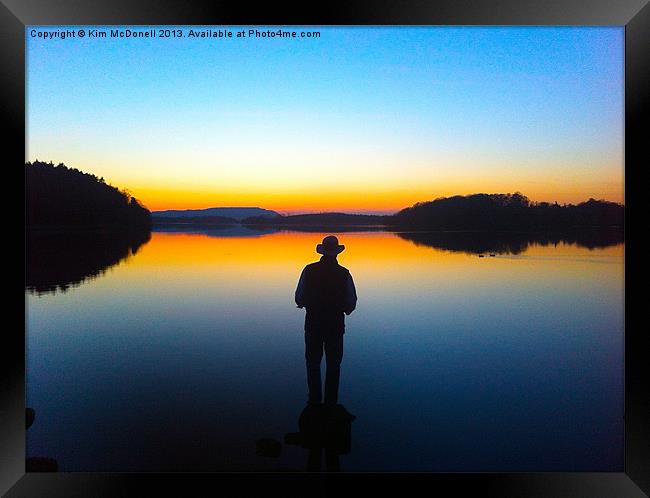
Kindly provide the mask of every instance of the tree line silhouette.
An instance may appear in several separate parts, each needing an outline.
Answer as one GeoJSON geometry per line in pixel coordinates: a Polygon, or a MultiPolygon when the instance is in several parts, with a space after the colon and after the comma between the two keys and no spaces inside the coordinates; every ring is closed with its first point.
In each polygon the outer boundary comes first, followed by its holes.
{"type": "Polygon", "coordinates": [[[155,225],[168,225],[173,224],[192,225],[211,226],[209,225],[226,226],[239,225],[239,222],[233,218],[221,216],[190,216],[168,217],[160,217],[153,214],[152,220],[155,225]]]}
{"type": "Polygon", "coordinates": [[[424,227],[434,230],[538,230],[598,227],[622,227],[624,218],[624,206],[613,202],[591,199],[576,205],[541,202],[532,202],[520,192],[512,194],[476,194],[465,196],[442,197],[429,202],[417,203],[413,206],[402,210],[390,218],[389,223],[394,225],[424,227]]]}
{"type": "MultiPolygon", "coordinates": [[[[268,217],[256,216],[243,219],[241,224],[249,226],[332,227],[376,227],[436,230],[492,231],[497,230],[567,230],[577,228],[623,228],[624,206],[617,203],[593,199],[574,205],[531,201],[523,194],[517,192],[513,194],[476,194],[464,196],[441,197],[431,201],[417,203],[392,215],[367,215],[336,212],[268,217]]],[[[133,196],[106,183],[103,178],[58,164],[36,161],[26,163],[27,226],[31,227],[44,226],[107,226],[125,228],[151,228],[152,214],[133,196]]],[[[225,216],[166,218],[165,223],[225,225],[237,224],[236,220],[225,216]]]]}
{"type": "Polygon", "coordinates": [[[62,163],[55,166],[52,162],[48,163],[37,161],[25,163],[26,198],[26,222],[28,227],[109,227],[119,229],[151,229],[151,213],[134,196],[107,183],[103,179],[73,168],[69,168],[62,163]]]}
{"type": "Polygon", "coordinates": [[[304,227],[309,226],[329,227],[336,226],[366,226],[377,225],[389,228],[408,228],[432,230],[466,230],[470,231],[517,230],[568,230],[578,228],[623,228],[624,206],[617,203],[601,200],[590,199],[577,205],[542,202],[533,202],[521,193],[517,192],[513,194],[476,194],[465,196],[442,197],[428,202],[420,202],[393,215],[357,215],[341,213],[325,213],[285,216],[270,218],[256,217],[244,219],[242,224],[253,225],[304,227]]]}
{"type": "Polygon", "coordinates": [[[335,212],[328,213],[306,214],[271,217],[257,216],[247,218],[241,221],[243,225],[264,225],[273,226],[277,225],[290,226],[371,226],[384,226],[389,216],[373,215],[351,214],[335,212]]]}

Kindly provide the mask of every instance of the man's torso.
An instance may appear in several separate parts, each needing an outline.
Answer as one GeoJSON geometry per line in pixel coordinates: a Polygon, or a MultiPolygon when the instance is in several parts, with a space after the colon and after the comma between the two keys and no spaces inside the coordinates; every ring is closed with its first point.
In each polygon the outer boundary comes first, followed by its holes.
{"type": "Polygon", "coordinates": [[[344,332],[344,315],[347,281],[349,273],[347,269],[339,265],[337,261],[322,260],[308,265],[305,269],[305,307],[307,311],[305,321],[305,330],[323,330],[344,332]]]}

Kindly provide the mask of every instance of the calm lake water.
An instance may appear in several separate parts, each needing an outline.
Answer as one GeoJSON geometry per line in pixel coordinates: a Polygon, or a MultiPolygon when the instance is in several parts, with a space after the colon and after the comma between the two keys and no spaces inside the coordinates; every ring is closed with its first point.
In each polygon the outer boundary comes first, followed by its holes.
{"type": "MultiPolygon", "coordinates": [[[[481,240],[372,231],[337,233],[346,249],[338,259],[353,275],[359,297],[356,311],[347,317],[339,402],[357,418],[351,424],[349,451],[338,458],[343,471],[623,471],[624,245],[610,242],[601,248],[572,243],[508,243],[480,258],[481,240]]],[[[299,432],[298,419],[307,399],[303,329],[304,311],[296,308],[292,298],[302,267],[319,258],[314,249],[326,233],[287,232],[261,233],[237,228],[211,231],[155,231],[131,256],[125,248],[104,271],[85,271],[88,278],[70,277],[69,285],[44,284],[26,289],[27,403],[37,414],[27,434],[27,455],[56,458],[62,471],[304,470],[309,450],[283,442],[286,433],[299,432]],[[279,456],[257,455],[256,440],[269,437],[283,443],[279,456]]],[[[90,248],[65,263],[92,266],[90,248]]]]}

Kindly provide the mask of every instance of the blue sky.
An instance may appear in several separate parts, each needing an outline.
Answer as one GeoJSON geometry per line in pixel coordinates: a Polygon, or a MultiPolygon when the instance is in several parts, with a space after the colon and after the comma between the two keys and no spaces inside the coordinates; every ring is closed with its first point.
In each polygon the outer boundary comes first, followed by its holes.
{"type": "MultiPolygon", "coordinates": [[[[350,28],[284,27],[288,29],[321,31],[318,39],[191,39],[187,38],[115,39],[74,38],[47,40],[32,37],[27,27],[27,159],[51,160],[92,172],[133,193],[154,209],[219,205],[256,205],[288,211],[335,209],[388,211],[442,195],[521,191],[536,200],[575,202],[592,197],[623,201],[623,132],[624,30],[617,27],[354,27],[350,28]]],[[[38,31],[66,29],[37,27],[38,31]]]]}

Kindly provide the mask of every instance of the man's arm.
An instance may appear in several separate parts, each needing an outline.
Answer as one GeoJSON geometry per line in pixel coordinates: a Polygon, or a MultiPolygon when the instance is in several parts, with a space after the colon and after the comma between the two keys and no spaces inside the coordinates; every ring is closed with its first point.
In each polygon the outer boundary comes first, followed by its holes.
{"type": "Polygon", "coordinates": [[[305,269],[303,269],[295,292],[295,301],[298,308],[303,308],[305,305],[304,298],[305,300],[305,269]]]}
{"type": "Polygon", "coordinates": [[[356,307],[357,298],[356,291],[353,280],[351,274],[348,273],[348,276],[346,286],[346,301],[345,314],[348,315],[352,313],[356,307]]]}

